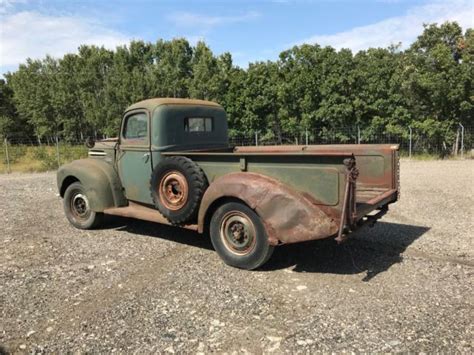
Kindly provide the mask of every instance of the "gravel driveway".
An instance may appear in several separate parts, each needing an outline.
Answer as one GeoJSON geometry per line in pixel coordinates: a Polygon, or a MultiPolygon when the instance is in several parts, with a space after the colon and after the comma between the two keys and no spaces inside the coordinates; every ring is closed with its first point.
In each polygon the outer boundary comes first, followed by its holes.
{"type": "Polygon", "coordinates": [[[473,287],[474,251],[473,235],[474,161],[441,161],[418,162],[402,161],[402,198],[375,227],[359,230],[350,241],[339,247],[329,240],[279,247],[264,269],[252,272],[234,269],[224,265],[213,250],[208,238],[189,231],[145,222],[110,218],[104,230],[80,231],[70,226],[63,214],[61,201],[57,195],[54,173],[0,176],[0,352],[186,352],[234,352],[267,353],[331,351],[458,351],[472,353],[474,308],[473,287]]]}

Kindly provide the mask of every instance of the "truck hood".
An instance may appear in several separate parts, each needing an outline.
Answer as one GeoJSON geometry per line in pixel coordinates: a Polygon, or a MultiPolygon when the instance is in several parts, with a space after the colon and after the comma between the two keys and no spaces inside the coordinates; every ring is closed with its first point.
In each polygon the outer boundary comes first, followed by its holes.
{"type": "Polygon", "coordinates": [[[116,137],[114,138],[110,138],[97,141],[92,149],[113,149],[117,143],[118,142],[118,138],[116,137]]]}
{"type": "Polygon", "coordinates": [[[118,138],[110,138],[108,139],[100,140],[95,143],[93,148],[89,149],[88,155],[92,158],[104,158],[105,160],[110,162],[113,161],[114,155],[115,147],[118,142],[118,138]]]}

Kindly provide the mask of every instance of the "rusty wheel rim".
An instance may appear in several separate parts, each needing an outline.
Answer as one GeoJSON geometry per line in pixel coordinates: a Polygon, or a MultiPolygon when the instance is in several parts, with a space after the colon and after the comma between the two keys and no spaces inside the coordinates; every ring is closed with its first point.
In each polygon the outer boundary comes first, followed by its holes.
{"type": "Polygon", "coordinates": [[[80,220],[86,220],[89,218],[91,211],[89,206],[89,202],[86,195],[78,192],[73,195],[70,201],[70,209],[75,219],[80,220]]]}
{"type": "Polygon", "coordinates": [[[177,171],[168,172],[161,180],[159,187],[159,197],[161,202],[167,209],[172,210],[178,210],[182,208],[187,201],[188,197],[188,185],[186,179],[184,175],[177,171]]]}
{"type": "Polygon", "coordinates": [[[222,219],[220,229],[220,235],[223,242],[227,249],[233,253],[241,256],[249,253],[254,249],[256,242],[256,232],[254,224],[247,215],[239,211],[229,211],[222,219]]]}

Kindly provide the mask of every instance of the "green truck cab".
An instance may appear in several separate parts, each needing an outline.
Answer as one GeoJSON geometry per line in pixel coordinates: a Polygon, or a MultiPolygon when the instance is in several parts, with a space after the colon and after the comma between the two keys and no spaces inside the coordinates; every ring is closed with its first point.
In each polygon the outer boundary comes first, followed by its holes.
{"type": "Polygon", "coordinates": [[[399,145],[335,145],[234,147],[229,144],[226,114],[223,108],[215,103],[201,100],[158,98],[141,101],[129,107],[124,114],[118,138],[102,140],[89,145],[88,158],[74,161],[61,167],[57,174],[57,182],[67,218],[76,228],[89,229],[99,226],[104,215],[117,215],[171,225],[210,234],[212,244],[225,263],[239,268],[254,269],[266,263],[276,245],[333,237],[340,243],[354,230],[367,222],[373,223],[387,212],[389,204],[397,201],[399,194],[399,145]]]}

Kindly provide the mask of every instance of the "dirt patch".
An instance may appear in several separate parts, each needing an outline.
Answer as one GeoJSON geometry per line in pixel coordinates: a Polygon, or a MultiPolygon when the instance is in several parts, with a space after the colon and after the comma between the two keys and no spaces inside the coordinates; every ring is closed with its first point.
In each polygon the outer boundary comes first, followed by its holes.
{"type": "Polygon", "coordinates": [[[54,173],[0,176],[0,312],[0,343],[4,351],[45,352],[79,351],[84,352],[245,352],[384,351],[453,351],[472,352],[473,326],[473,199],[474,161],[418,162],[402,161],[402,198],[376,227],[359,230],[352,239],[341,247],[329,240],[278,247],[270,261],[263,269],[253,272],[237,270],[224,265],[213,250],[208,238],[189,231],[138,221],[110,218],[105,228],[97,231],[79,231],[70,226],[62,213],[62,202],[57,195],[54,173]]]}

